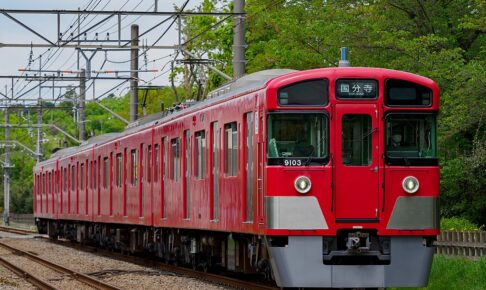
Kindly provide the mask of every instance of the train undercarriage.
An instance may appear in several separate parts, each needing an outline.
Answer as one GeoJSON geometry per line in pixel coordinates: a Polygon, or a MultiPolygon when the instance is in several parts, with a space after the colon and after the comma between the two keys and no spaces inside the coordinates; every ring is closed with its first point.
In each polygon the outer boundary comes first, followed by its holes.
{"type": "Polygon", "coordinates": [[[65,220],[56,221],[39,218],[36,222],[39,233],[48,235],[52,239],[63,238],[80,243],[93,245],[126,253],[155,257],[167,263],[190,267],[197,270],[219,272],[226,271],[245,274],[259,274],[268,280],[272,280],[272,273],[267,251],[263,238],[255,235],[209,231],[186,229],[161,228],[131,225],[85,222],[65,220]]]}
{"type": "Polygon", "coordinates": [[[286,288],[320,288],[381,289],[398,286],[415,287],[426,285],[432,261],[433,251],[431,240],[418,236],[377,237],[376,231],[361,232],[343,231],[334,237],[308,236],[268,237],[243,234],[185,229],[160,228],[143,226],[85,222],[64,220],[56,221],[45,219],[37,219],[38,233],[49,235],[52,239],[63,238],[80,243],[93,245],[126,253],[156,258],[167,263],[193,268],[197,270],[224,273],[255,275],[268,281],[274,281],[279,285],[286,288]]]}

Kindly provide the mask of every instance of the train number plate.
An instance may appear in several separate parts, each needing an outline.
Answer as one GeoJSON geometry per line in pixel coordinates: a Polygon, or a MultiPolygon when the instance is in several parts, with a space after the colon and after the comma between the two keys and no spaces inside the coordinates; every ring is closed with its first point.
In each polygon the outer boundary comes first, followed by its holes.
{"type": "Polygon", "coordinates": [[[284,166],[302,166],[303,164],[302,160],[294,159],[285,159],[284,162],[284,166]]]}

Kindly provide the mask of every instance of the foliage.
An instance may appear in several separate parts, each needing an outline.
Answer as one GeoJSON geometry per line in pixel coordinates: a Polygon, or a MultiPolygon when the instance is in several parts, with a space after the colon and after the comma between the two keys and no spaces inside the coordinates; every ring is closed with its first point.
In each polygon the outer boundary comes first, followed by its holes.
{"type": "MultiPolygon", "coordinates": [[[[32,171],[36,161],[34,156],[16,146],[11,152],[11,162],[14,166],[10,171],[11,186],[10,191],[10,211],[16,213],[32,213],[33,208],[32,191],[32,171]]],[[[86,130],[88,137],[110,132],[121,132],[126,125],[100,106],[89,101],[86,105],[86,130]]],[[[44,103],[43,122],[45,124],[54,124],[74,137],[78,136],[78,124],[74,121],[72,109],[73,105],[72,101],[64,101],[58,104],[44,103]]],[[[172,91],[167,88],[160,90],[151,90],[145,95],[145,91],[138,92],[142,103],[144,96],[147,100],[146,113],[151,114],[160,111],[160,105],[163,101],[166,108],[173,105],[172,91]]],[[[55,148],[67,146],[74,146],[78,144],[52,128],[43,128],[42,133],[44,159],[48,159],[55,148]]],[[[99,102],[123,117],[129,120],[129,95],[119,96],[109,95],[99,102]]],[[[31,150],[36,151],[32,144],[36,144],[36,129],[31,127],[27,129],[23,128],[11,129],[11,139],[16,140],[28,146],[31,150]]],[[[10,123],[15,124],[31,125],[36,123],[36,111],[22,111],[10,114],[10,123]]],[[[3,186],[0,190],[0,207],[3,207],[3,186]]],[[[76,94],[70,93],[68,99],[76,99],[76,94]]],[[[143,117],[143,110],[141,105],[139,115],[143,117]]]]}
{"type": "MultiPolygon", "coordinates": [[[[486,19],[486,0],[443,1],[405,0],[346,1],[296,0],[281,1],[267,0],[246,0],[246,11],[248,48],[246,53],[248,73],[264,69],[279,68],[305,69],[336,66],[339,58],[339,47],[346,46],[350,48],[351,63],[355,66],[381,67],[412,72],[434,79],[441,88],[441,113],[439,117],[438,130],[440,161],[442,168],[441,191],[442,214],[447,217],[463,216],[478,224],[486,224],[486,132],[486,19]]],[[[231,64],[232,22],[228,21],[198,38],[188,49],[195,51],[207,51],[209,56],[226,63],[231,64]]],[[[186,31],[191,35],[204,31],[215,23],[217,19],[205,20],[186,21],[186,31]]],[[[208,11],[227,2],[219,0],[205,0],[198,10],[208,11]]],[[[210,88],[220,84],[221,78],[208,78],[210,88]]],[[[221,68],[230,73],[230,65],[221,68]]]]}
{"type": "MultiPolygon", "coordinates": [[[[346,46],[350,48],[351,63],[355,66],[382,67],[407,71],[429,77],[438,82],[441,89],[441,111],[438,126],[438,143],[442,170],[441,187],[442,215],[446,217],[461,216],[476,224],[486,224],[486,107],[486,0],[431,1],[417,0],[330,1],[314,0],[304,1],[246,0],[247,73],[264,69],[279,68],[305,69],[336,66],[339,58],[339,47],[346,46]]],[[[232,73],[233,18],[218,17],[187,17],[183,19],[183,48],[196,57],[184,53],[184,63],[173,62],[174,69],[170,77],[174,84],[164,89],[139,92],[141,104],[146,96],[146,114],[160,111],[161,101],[167,109],[176,101],[201,98],[209,91],[226,82],[221,76],[192,62],[196,60],[212,59],[212,65],[228,75],[232,73]]],[[[125,124],[94,103],[87,103],[86,131],[90,136],[123,130],[125,124]]],[[[67,101],[58,104],[45,103],[44,123],[54,123],[73,136],[77,136],[77,126],[72,117],[73,102],[67,101]]],[[[33,160],[21,153],[23,159],[16,159],[11,184],[22,200],[26,188],[30,188],[33,160]]],[[[55,130],[43,129],[43,150],[48,158],[52,149],[62,146],[66,142],[70,145],[77,144],[55,130]]],[[[109,95],[99,102],[125,118],[129,118],[129,97],[109,95]]],[[[219,11],[232,11],[232,0],[203,0],[195,10],[204,12],[219,11]]],[[[35,130],[12,130],[12,137],[25,144],[35,144],[35,130]]],[[[11,123],[32,124],[36,122],[36,112],[11,113],[11,123]]],[[[26,210],[25,203],[13,201],[15,209],[26,210]]],[[[69,93],[68,98],[76,99],[75,93],[69,93]]],[[[138,115],[143,116],[142,105],[138,115]]]]}
{"type": "MultiPolygon", "coordinates": [[[[452,289],[475,290],[486,289],[486,275],[483,274],[486,272],[486,258],[482,258],[476,261],[464,258],[450,257],[435,254],[432,266],[428,287],[418,289],[435,290],[452,289]]],[[[409,288],[398,288],[401,289],[411,289],[409,288]]]]}
{"type": "Polygon", "coordinates": [[[468,220],[464,218],[460,217],[453,217],[449,218],[442,218],[441,221],[441,230],[446,230],[467,231],[474,231],[481,230],[485,227],[483,226],[479,227],[468,220]]]}

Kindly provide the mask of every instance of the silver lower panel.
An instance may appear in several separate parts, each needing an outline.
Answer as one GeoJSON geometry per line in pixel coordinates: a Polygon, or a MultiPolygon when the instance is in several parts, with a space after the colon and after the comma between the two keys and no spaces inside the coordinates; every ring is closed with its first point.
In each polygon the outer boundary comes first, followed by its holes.
{"type": "Polygon", "coordinates": [[[369,287],[423,287],[427,285],[433,256],[434,249],[423,245],[423,237],[391,237],[391,260],[389,265],[324,265],[322,257],[322,237],[316,236],[288,236],[288,246],[282,247],[272,247],[267,243],[272,267],[278,287],[328,287],[347,288],[358,287],[362,288],[369,287]]]}

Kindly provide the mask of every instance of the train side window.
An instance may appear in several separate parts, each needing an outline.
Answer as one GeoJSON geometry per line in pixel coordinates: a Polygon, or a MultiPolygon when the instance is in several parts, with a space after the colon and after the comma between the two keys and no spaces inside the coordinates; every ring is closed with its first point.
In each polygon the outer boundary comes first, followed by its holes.
{"type": "Polygon", "coordinates": [[[171,140],[171,150],[170,175],[170,179],[175,181],[179,181],[180,175],[180,138],[175,138],[171,140]]]}
{"type": "Polygon", "coordinates": [[[152,147],[150,144],[147,149],[146,162],[146,178],[149,183],[152,181],[151,171],[152,169],[152,147]]]}
{"type": "Polygon", "coordinates": [[[206,174],[205,172],[206,166],[206,139],[205,132],[204,130],[195,133],[195,139],[196,143],[195,150],[195,159],[196,157],[195,164],[195,174],[196,178],[200,179],[204,179],[206,174]]]}
{"type": "Polygon", "coordinates": [[[80,190],[84,190],[85,182],[85,164],[83,163],[81,163],[80,168],[80,190]]]}
{"type": "Polygon", "coordinates": [[[156,184],[159,180],[159,173],[160,159],[160,155],[159,157],[160,151],[159,146],[160,145],[156,144],[154,146],[154,181],[156,184]]]}
{"type": "Polygon", "coordinates": [[[46,208],[48,213],[48,206],[49,195],[51,195],[51,200],[53,196],[52,194],[53,192],[52,179],[52,175],[50,171],[48,174],[48,190],[46,198],[46,208]]]}
{"type": "Polygon", "coordinates": [[[343,116],[342,123],[342,161],[344,165],[351,166],[367,166],[371,164],[372,142],[372,123],[370,115],[354,114],[347,114],[343,116]]]}
{"type": "Polygon", "coordinates": [[[161,216],[164,218],[168,217],[167,216],[167,183],[169,164],[169,151],[167,137],[162,138],[162,150],[163,158],[162,177],[163,184],[161,202],[162,202],[161,209],[161,216]]]}
{"type": "Polygon", "coordinates": [[[75,191],[76,189],[76,170],[74,165],[72,165],[71,168],[71,191],[75,191]]]}
{"type": "Polygon", "coordinates": [[[121,153],[116,154],[115,173],[116,171],[115,178],[115,183],[116,187],[121,187],[122,185],[122,153],[121,153]]]}
{"type": "Polygon", "coordinates": [[[314,80],[305,81],[289,85],[278,90],[278,104],[282,106],[322,106],[328,104],[328,81],[323,79],[318,79],[314,80]]]}
{"type": "Polygon", "coordinates": [[[402,80],[392,79],[388,79],[385,84],[385,104],[391,106],[416,106],[427,107],[431,106],[432,102],[432,90],[424,86],[414,83],[402,80]]]}
{"type": "Polygon", "coordinates": [[[130,155],[131,173],[131,179],[130,177],[131,185],[133,186],[137,184],[138,178],[138,150],[136,149],[132,149],[130,155]]]}
{"type": "Polygon", "coordinates": [[[93,184],[93,189],[97,189],[97,163],[96,159],[93,163],[93,176],[92,180],[93,184]]]}
{"type": "Polygon", "coordinates": [[[238,137],[237,122],[232,122],[234,123],[225,124],[224,128],[225,132],[224,134],[225,148],[224,152],[225,156],[225,174],[228,176],[236,176],[238,169],[238,137]]]}
{"type": "Polygon", "coordinates": [[[68,187],[68,175],[67,168],[63,168],[63,191],[67,191],[68,187]]]}
{"type": "Polygon", "coordinates": [[[109,159],[108,157],[104,157],[103,160],[103,188],[107,188],[108,186],[108,180],[109,174],[108,169],[109,171],[109,159]]]}
{"type": "Polygon", "coordinates": [[[86,163],[90,165],[89,166],[88,172],[89,170],[88,179],[88,187],[89,189],[93,189],[94,187],[93,180],[94,170],[93,165],[93,161],[88,162],[90,163],[86,163]]]}

